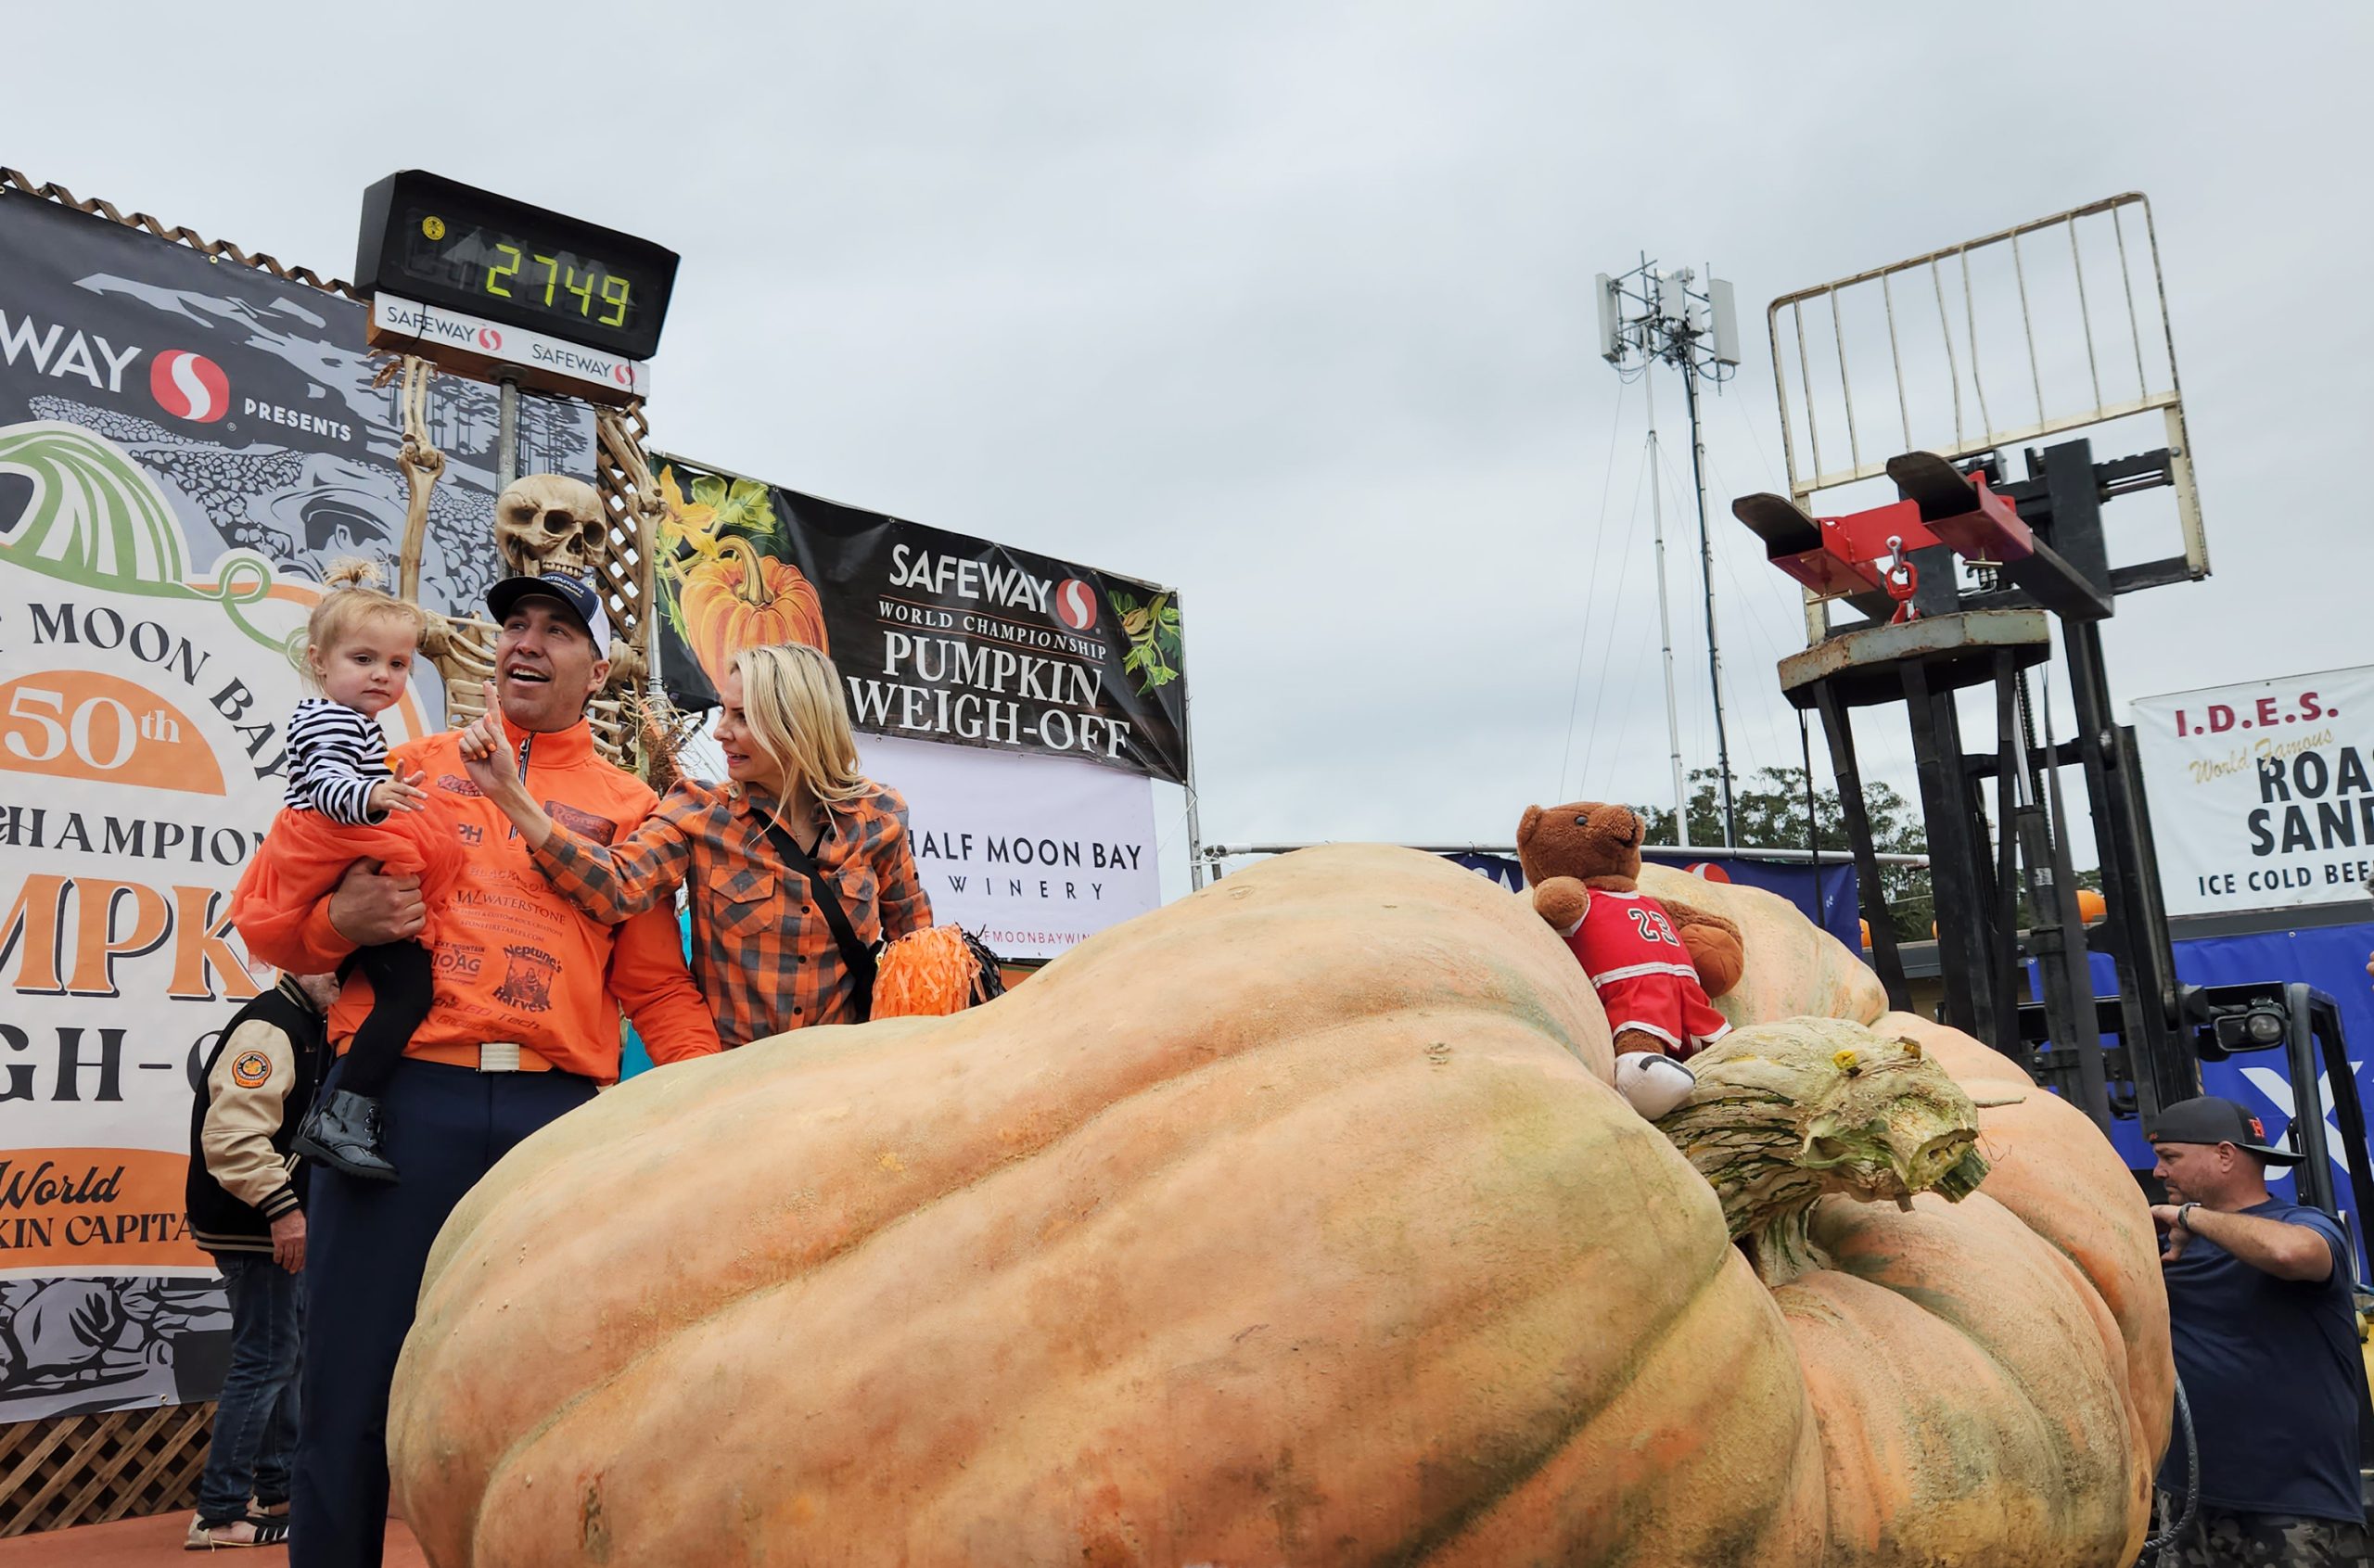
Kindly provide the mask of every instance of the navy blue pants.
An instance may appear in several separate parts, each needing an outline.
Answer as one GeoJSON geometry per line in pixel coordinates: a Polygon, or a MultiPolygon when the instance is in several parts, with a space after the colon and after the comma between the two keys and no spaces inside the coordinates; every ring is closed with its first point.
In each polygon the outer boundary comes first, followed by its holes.
{"type": "Polygon", "coordinates": [[[303,1327],[300,1281],[264,1255],[225,1253],[215,1259],[224,1280],[233,1324],[230,1362],[219,1399],[198,1500],[198,1515],[208,1523],[225,1524],[248,1518],[249,1496],[266,1507],[286,1502],[290,1491],[289,1460],[299,1428],[299,1375],[303,1327]]]}
{"type": "MultiPolygon", "coordinates": [[[[427,1257],[441,1224],[467,1191],[517,1141],[594,1096],[592,1080],[560,1072],[485,1073],[404,1058],[382,1094],[386,1131],[383,1151],[402,1175],[398,1185],[360,1181],[317,1166],[311,1174],[305,1281],[309,1341],[300,1380],[303,1421],[295,1465],[289,1561],[293,1568],[375,1568],[380,1564],[389,1492],[386,1432],[392,1373],[413,1318],[427,1257]]],[[[338,1088],[342,1062],[325,1088],[338,1088]]]]}

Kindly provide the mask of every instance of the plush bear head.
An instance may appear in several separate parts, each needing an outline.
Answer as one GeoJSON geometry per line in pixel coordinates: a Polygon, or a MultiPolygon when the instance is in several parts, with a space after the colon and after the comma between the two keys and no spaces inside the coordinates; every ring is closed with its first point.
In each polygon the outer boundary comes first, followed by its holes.
{"type": "Polygon", "coordinates": [[[1538,888],[1551,877],[1564,876],[1599,884],[1619,879],[1628,891],[1640,871],[1644,823],[1637,814],[1621,805],[1577,802],[1548,808],[1528,806],[1516,832],[1519,858],[1528,884],[1538,888]]]}

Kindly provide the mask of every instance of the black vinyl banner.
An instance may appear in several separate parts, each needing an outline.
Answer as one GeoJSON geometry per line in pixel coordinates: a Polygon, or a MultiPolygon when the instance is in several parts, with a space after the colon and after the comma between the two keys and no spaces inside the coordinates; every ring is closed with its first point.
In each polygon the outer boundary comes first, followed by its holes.
{"type": "Polygon", "coordinates": [[[1186,778],[1181,625],[1176,592],[1037,555],[658,457],[665,516],[658,548],[661,682],[683,708],[709,707],[734,651],[756,644],[798,642],[824,649],[840,670],[855,727],[874,734],[1080,759],[1179,784],[1186,778]]]}
{"type": "MultiPolygon", "coordinates": [[[[278,571],[315,580],[340,556],[370,558],[394,587],[409,494],[395,460],[402,434],[397,385],[374,385],[382,363],[365,349],[366,306],[33,198],[0,195],[0,426],[25,442],[68,426],[143,469],[166,494],[189,560],[209,564],[229,550],[251,551],[278,571]]],[[[429,397],[428,434],[447,462],[431,499],[420,597],[432,609],[483,614],[480,599],[500,570],[490,527],[496,476],[500,402],[493,386],[442,376],[429,397]]],[[[32,492],[57,480],[39,456],[11,450],[0,456],[0,548],[29,560],[86,559],[94,571],[121,573],[153,565],[147,548],[106,550],[91,542],[128,528],[118,521],[70,543],[9,531],[32,492]]],[[[594,419],[585,404],[529,394],[519,400],[519,471],[592,476],[594,419]]]]}

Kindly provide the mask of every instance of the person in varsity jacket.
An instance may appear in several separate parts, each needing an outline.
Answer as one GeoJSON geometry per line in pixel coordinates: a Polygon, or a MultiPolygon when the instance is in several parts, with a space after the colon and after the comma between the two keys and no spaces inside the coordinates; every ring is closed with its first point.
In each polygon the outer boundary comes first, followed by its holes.
{"type": "Polygon", "coordinates": [[[297,1125],[311,1104],[326,1064],[325,1016],[338,988],[331,976],[283,977],[278,986],[247,1004],[224,1029],[204,1064],[203,1087],[193,1110],[186,1200],[193,1240],[211,1254],[224,1279],[233,1321],[231,1361],[220,1397],[197,1512],[185,1542],[190,1549],[273,1545],[285,1540],[297,1417],[297,1378],[303,1337],[299,1277],[305,1253],[304,1170],[291,1148],[297,1125]]]}

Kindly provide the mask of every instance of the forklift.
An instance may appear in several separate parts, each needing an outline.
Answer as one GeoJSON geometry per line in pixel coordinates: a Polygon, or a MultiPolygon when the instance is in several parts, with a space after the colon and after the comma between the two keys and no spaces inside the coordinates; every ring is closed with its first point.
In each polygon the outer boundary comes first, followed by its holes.
{"type": "MultiPolygon", "coordinates": [[[[2348,1241],[2363,1344],[2369,1321],[2368,1217],[2374,1210],[2364,1116],[2333,998],[2295,980],[2197,987],[2177,982],[2136,737],[2112,709],[2100,630],[2123,594],[2205,578],[2208,560],[2151,203],[2130,191],[1774,299],[1767,312],[1789,493],[1741,496],[1731,509],[1805,593],[1809,646],[1780,662],[1780,683],[1793,707],[1819,714],[1835,774],[1877,970],[1895,1009],[1910,1002],[1863,799],[1852,719],[1855,709],[1900,706],[1909,721],[1935,899],[1943,1021],[2001,1052],[2111,1134],[2118,1122],[2152,1124],[2162,1107],[2202,1093],[2200,1063],[2281,1051],[2295,1100],[2296,1201],[2333,1216],[2348,1241]],[[2168,489],[2182,542],[2176,553],[2113,561],[2102,513],[2113,501],[2168,489]],[[2062,777],[2077,769],[2093,829],[2105,916],[2090,933],[2078,910],[2062,777]],[[2041,738],[2030,675],[2054,662],[2056,641],[2076,726],[2072,739],[2041,738]],[[1976,750],[1964,740],[1963,695],[1992,693],[1992,745],[1976,750]],[[2157,421],[2159,444],[2098,462],[2090,435],[2128,440],[2139,422],[2157,421]],[[1885,479],[1896,499],[1834,514],[1817,500],[1885,479]],[[1902,433],[1892,457],[1862,442],[1893,423],[1902,433]],[[2328,1114],[2349,1180],[2337,1191],[2328,1114]],[[2111,983],[2096,984],[2098,949],[2111,983]]],[[[2361,1467],[2374,1467],[2374,1406],[2361,1383],[2361,1467]]],[[[2134,1175],[2155,1202],[2165,1194],[2147,1165],[2134,1175]]]]}
{"type": "MultiPolygon", "coordinates": [[[[2108,500],[2169,480],[2165,450],[2099,464],[2083,439],[2023,453],[2023,475],[2007,479],[2001,453],[1906,453],[1886,464],[1900,500],[1842,517],[1818,517],[1777,494],[1742,496],[1732,509],[1765,542],[1769,561],[1801,583],[1864,613],[1780,665],[1780,684],[1793,705],[1819,713],[1837,779],[1876,967],[1895,1008],[1910,1001],[1865,809],[1851,716],[1854,708],[1902,704],[1909,717],[1935,896],[1945,1021],[2014,1058],[2036,1081],[2076,1105],[2108,1136],[2115,1121],[2152,1122],[2160,1107],[2202,1092],[2199,1064],[2253,1052],[2282,1052],[2296,1103],[2288,1145],[2300,1155],[2295,1200],[2332,1215],[2349,1241],[2362,1345],[2374,1335],[2374,1295],[2364,1220],[2374,1209],[2365,1119],[2334,999],[2296,980],[2194,987],[2176,981],[2134,733],[2112,719],[2099,629],[2118,593],[2155,582],[2109,570],[2100,516],[2108,500]],[[2078,911],[2060,774],[2083,770],[2108,918],[2090,934],[2078,911]],[[2078,720],[2076,739],[2039,745],[2027,672],[2050,659],[2056,621],[2078,720]],[[1996,717],[1994,749],[1974,752],[1964,740],[1959,693],[1991,687],[1996,717]],[[2099,990],[2090,954],[2098,945],[2111,961],[2114,989],[2099,990]],[[2349,1179],[2346,1196],[2336,1188],[2329,1114],[2349,1179]],[[1961,567],[1974,563],[1976,591],[1963,588],[1961,567]],[[1997,810],[1991,821],[1983,786],[1992,781],[1997,810]]],[[[2374,1405],[2361,1383],[2361,1486],[2374,1502],[2374,1405]]],[[[2148,1167],[2134,1172],[2153,1203],[2165,1193],[2148,1167]]]]}

